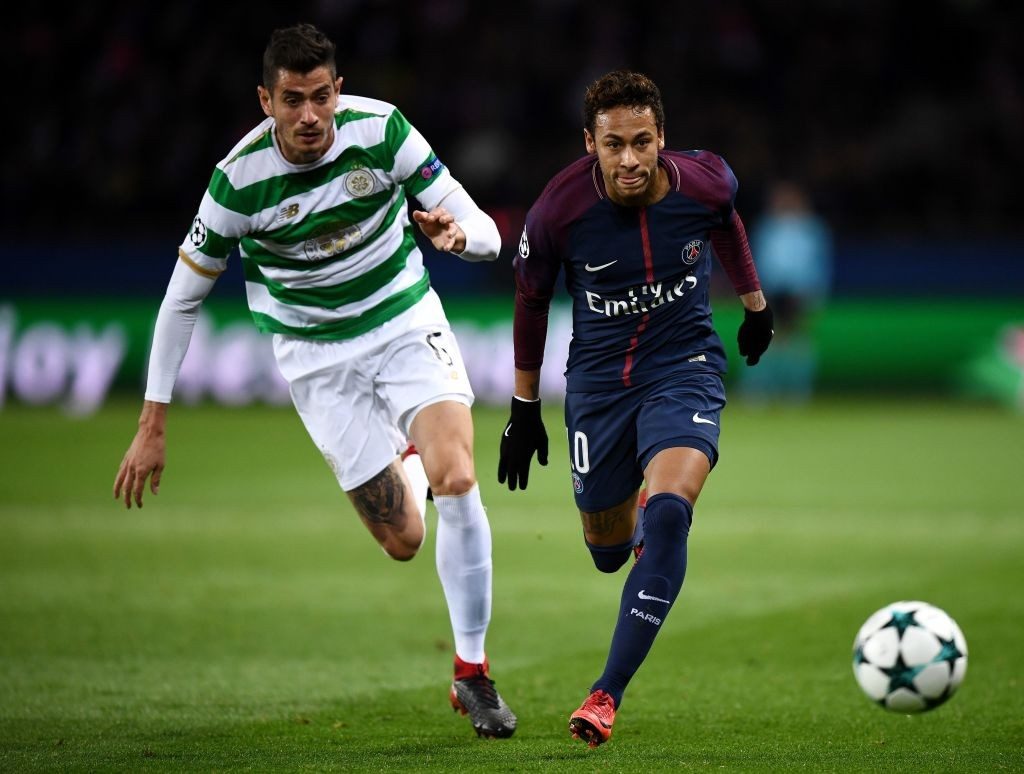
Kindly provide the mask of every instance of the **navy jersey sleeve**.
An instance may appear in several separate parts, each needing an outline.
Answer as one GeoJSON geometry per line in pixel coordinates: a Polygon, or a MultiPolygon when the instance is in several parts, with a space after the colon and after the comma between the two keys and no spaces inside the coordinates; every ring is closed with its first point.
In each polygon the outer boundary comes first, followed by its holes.
{"type": "Polygon", "coordinates": [[[665,151],[664,155],[676,163],[679,170],[679,190],[718,215],[722,224],[726,225],[733,211],[735,198],[738,188],[738,182],[731,168],[721,156],[709,151],[700,151],[678,152],[665,151]]]}
{"type": "Polygon", "coordinates": [[[584,156],[562,170],[548,184],[528,213],[518,253],[513,263],[516,289],[513,331],[516,369],[535,370],[541,367],[546,340],[549,308],[563,262],[566,239],[573,223],[596,199],[593,177],[594,157],[584,156]]]}
{"type": "Polygon", "coordinates": [[[733,210],[725,227],[711,231],[710,240],[720,264],[724,268],[737,295],[741,295],[761,289],[759,281],[744,225],[738,213],[733,210]]]}
{"type": "Polygon", "coordinates": [[[709,237],[716,256],[738,295],[759,290],[760,286],[744,225],[735,207],[735,197],[738,190],[738,182],[730,166],[721,156],[707,151],[697,151],[690,159],[693,163],[686,165],[686,184],[692,186],[691,195],[721,217],[720,226],[711,230],[709,237]]]}
{"type": "Polygon", "coordinates": [[[542,201],[538,201],[528,213],[518,252],[513,262],[515,282],[515,306],[513,327],[515,367],[521,370],[535,370],[541,368],[546,340],[549,308],[560,268],[560,259],[553,235],[545,221],[542,201]]]}

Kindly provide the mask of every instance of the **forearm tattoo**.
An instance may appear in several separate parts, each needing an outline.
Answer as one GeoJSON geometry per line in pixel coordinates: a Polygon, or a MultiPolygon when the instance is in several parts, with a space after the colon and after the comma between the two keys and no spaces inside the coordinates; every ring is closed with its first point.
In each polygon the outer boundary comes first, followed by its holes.
{"type": "Polygon", "coordinates": [[[591,535],[609,535],[621,530],[626,518],[626,513],[620,508],[596,512],[580,512],[584,530],[591,535]]]}
{"type": "Polygon", "coordinates": [[[350,496],[360,516],[369,524],[389,525],[398,529],[404,526],[406,515],[404,506],[405,492],[404,482],[392,467],[388,466],[382,472],[366,483],[351,492],[350,496]]]}

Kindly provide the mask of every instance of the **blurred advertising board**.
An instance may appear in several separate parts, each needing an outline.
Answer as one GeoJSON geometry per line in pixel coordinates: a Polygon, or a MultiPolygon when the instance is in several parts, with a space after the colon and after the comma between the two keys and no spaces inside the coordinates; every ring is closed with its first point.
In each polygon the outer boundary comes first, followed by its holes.
{"type": "MultiPolygon", "coordinates": [[[[986,393],[1003,401],[1016,390],[1023,371],[1024,306],[1013,301],[971,301],[875,299],[858,301],[843,299],[822,310],[813,329],[819,357],[818,389],[830,392],[873,392],[987,395],[977,380],[991,380],[997,369],[1000,389],[986,393]]],[[[0,409],[10,403],[60,407],[73,414],[89,415],[114,393],[143,396],[148,353],[157,304],[152,301],[61,300],[0,301],[0,409]]],[[[274,364],[269,337],[256,332],[243,303],[210,299],[204,306],[176,387],[175,399],[189,404],[207,400],[231,406],[253,403],[288,404],[287,387],[274,364]]],[[[513,386],[512,304],[510,298],[458,299],[446,304],[479,402],[506,406],[513,386]]],[[[570,319],[567,307],[552,308],[541,393],[549,400],[560,400],[564,390],[563,368],[570,339],[570,319]]],[[[715,323],[730,356],[732,373],[744,367],[735,352],[735,331],[741,319],[740,304],[725,298],[715,301],[715,323]]]]}

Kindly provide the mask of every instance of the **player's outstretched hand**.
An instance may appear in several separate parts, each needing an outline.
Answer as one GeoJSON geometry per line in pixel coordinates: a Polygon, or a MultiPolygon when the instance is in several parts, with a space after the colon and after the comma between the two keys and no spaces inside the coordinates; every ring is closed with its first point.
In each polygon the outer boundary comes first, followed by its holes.
{"type": "Polygon", "coordinates": [[[745,310],[744,319],[739,328],[737,337],[740,355],[746,358],[747,366],[755,366],[768,347],[773,335],[773,313],[770,307],[766,305],[763,310],[757,311],[745,310]]]}
{"type": "Polygon", "coordinates": [[[516,397],[512,397],[510,418],[501,439],[498,472],[498,482],[503,484],[507,480],[509,489],[513,491],[518,487],[524,491],[527,487],[531,459],[536,451],[539,464],[546,466],[548,462],[548,439],[541,415],[541,400],[529,401],[516,397]]]}
{"type": "Polygon", "coordinates": [[[455,221],[454,217],[445,207],[438,207],[428,211],[414,210],[413,217],[423,233],[430,239],[435,249],[444,252],[454,252],[459,253],[465,249],[465,234],[455,221]]]}
{"type": "Polygon", "coordinates": [[[115,499],[123,499],[127,508],[131,508],[133,498],[137,507],[142,508],[146,480],[150,479],[150,491],[157,496],[162,473],[165,465],[165,443],[163,434],[153,435],[140,428],[122,461],[114,482],[113,494],[115,499]]]}

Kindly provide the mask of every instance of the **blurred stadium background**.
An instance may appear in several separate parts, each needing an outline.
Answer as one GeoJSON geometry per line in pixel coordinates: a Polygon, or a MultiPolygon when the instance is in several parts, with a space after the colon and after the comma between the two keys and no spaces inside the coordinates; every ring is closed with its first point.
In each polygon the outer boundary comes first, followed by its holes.
{"type": "MultiPolygon", "coordinates": [[[[2,151],[5,280],[0,287],[0,403],[20,402],[92,412],[112,390],[139,394],[154,312],[213,165],[262,116],[255,96],[261,54],[270,28],[306,18],[324,27],[337,41],[344,89],[397,103],[502,229],[502,259],[484,267],[428,255],[428,268],[463,335],[482,401],[504,403],[510,381],[511,256],[527,209],[551,175],[582,152],[580,106],[584,85],[609,69],[625,65],[649,73],[664,90],[669,147],[713,149],[727,158],[741,182],[737,205],[750,230],[757,227],[776,182],[800,184],[832,233],[834,247],[828,301],[812,319],[820,391],[891,391],[978,396],[1020,407],[1024,344],[1024,199],[1016,191],[1024,162],[1024,67],[1019,44],[1024,13],[1017,4],[969,0],[900,3],[696,2],[626,15],[616,3],[563,0],[508,5],[441,0],[434,2],[301,2],[288,4],[98,3],[56,16],[26,5],[2,31],[4,61],[31,102],[2,151]],[[477,367],[476,349],[492,354],[477,367]]],[[[237,403],[285,400],[265,346],[248,323],[238,260],[218,284],[183,377],[180,397],[237,403]]],[[[731,345],[737,305],[719,287],[718,328],[731,345]]],[[[560,391],[556,351],[546,380],[548,394],[560,391]]]]}

